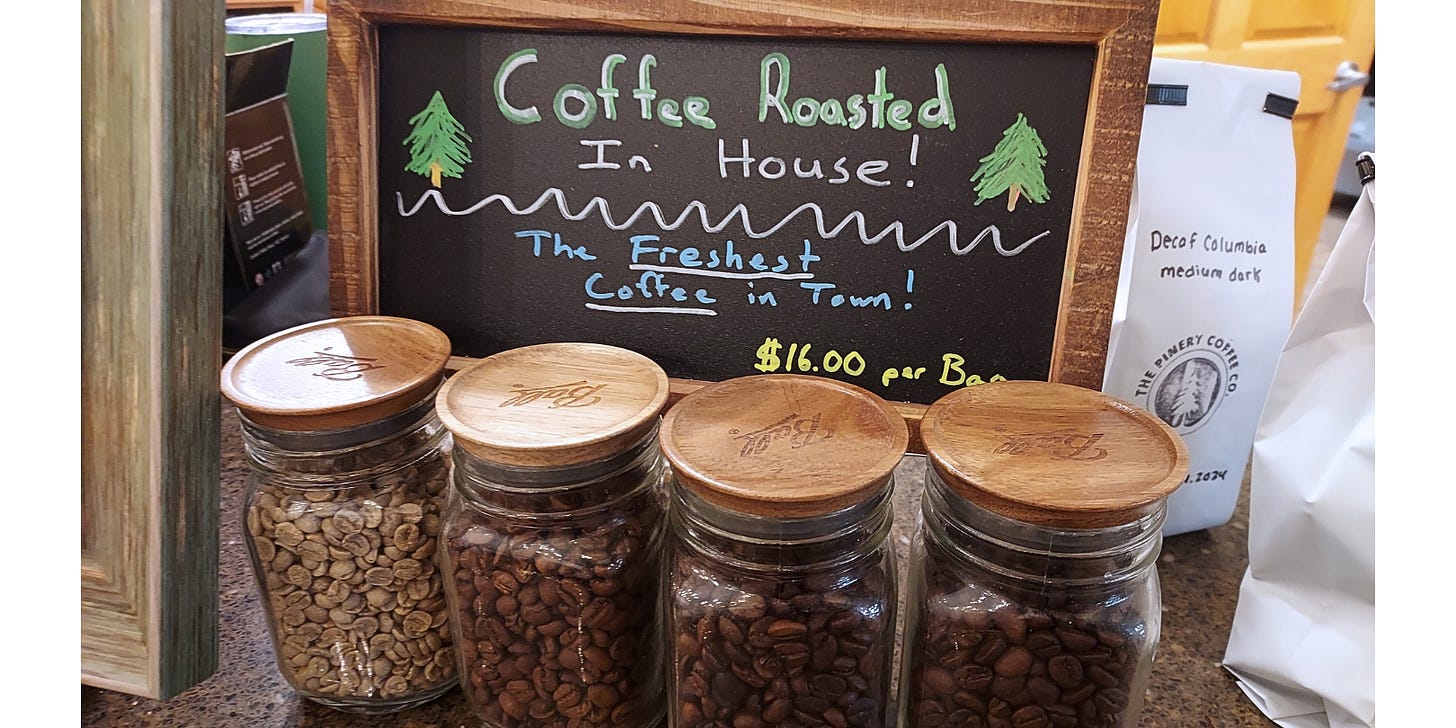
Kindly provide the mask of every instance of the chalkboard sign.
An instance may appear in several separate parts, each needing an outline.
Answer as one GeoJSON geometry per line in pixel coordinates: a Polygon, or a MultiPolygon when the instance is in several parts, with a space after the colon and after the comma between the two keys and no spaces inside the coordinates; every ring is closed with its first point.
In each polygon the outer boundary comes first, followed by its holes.
{"type": "Polygon", "coordinates": [[[806,372],[854,382],[892,401],[924,405],[960,386],[1001,378],[1100,384],[1155,12],[1143,8],[1079,6],[1041,17],[1005,1],[909,10],[889,2],[765,4],[760,12],[658,0],[625,12],[606,2],[577,3],[571,18],[556,17],[560,3],[502,10],[486,2],[451,4],[446,14],[420,4],[365,1],[331,8],[330,92],[335,309],[344,314],[376,312],[425,320],[448,333],[459,356],[475,357],[546,341],[595,341],[640,350],[681,380],[716,380],[763,372],[806,372]]]}

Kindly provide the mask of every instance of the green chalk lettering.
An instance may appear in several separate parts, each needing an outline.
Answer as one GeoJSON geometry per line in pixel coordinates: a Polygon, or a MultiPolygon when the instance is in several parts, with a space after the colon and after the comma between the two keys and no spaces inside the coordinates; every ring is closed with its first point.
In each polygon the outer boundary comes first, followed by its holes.
{"type": "Polygon", "coordinates": [[[660,121],[669,127],[678,128],[682,127],[683,123],[683,118],[679,113],[679,106],[677,101],[672,99],[663,99],[658,102],[657,115],[660,121]]]}
{"type": "Polygon", "coordinates": [[[784,124],[790,122],[790,113],[785,103],[790,81],[790,61],[784,54],[776,52],[767,55],[761,60],[760,73],[759,122],[763,122],[767,119],[768,109],[772,107],[777,110],[784,124]],[[779,75],[777,87],[771,94],[770,89],[770,70],[775,66],[779,66],[779,75]]]}
{"type": "Polygon", "coordinates": [[[607,56],[603,61],[601,72],[601,83],[596,92],[601,99],[602,108],[605,118],[610,121],[615,121],[617,117],[615,102],[619,95],[618,89],[614,86],[613,75],[615,67],[627,60],[623,54],[615,53],[607,56]]]}
{"type": "Polygon", "coordinates": [[[888,109],[888,122],[891,127],[897,130],[904,131],[910,129],[912,125],[909,120],[914,111],[914,106],[912,102],[902,99],[897,99],[890,103],[888,109]]]}
{"type": "Polygon", "coordinates": [[[842,126],[847,124],[844,113],[844,109],[840,101],[836,99],[829,99],[824,102],[820,108],[819,119],[822,123],[842,126]]]}
{"type": "Polygon", "coordinates": [[[656,58],[651,54],[645,54],[639,62],[639,81],[638,86],[633,92],[633,97],[639,101],[641,106],[641,118],[645,120],[652,120],[652,103],[656,96],[656,91],[651,87],[650,70],[656,66],[656,58]]]}
{"type": "Polygon", "coordinates": [[[505,98],[505,84],[510,75],[521,66],[539,61],[535,49],[523,49],[509,55],[502,63],[495,76],[493,86],[495,99],[499,109],[505,118],[513,123],[524,125],[539,122],[542,116],[534,105],[524,108],[513,107],[505,98]]]}
{"type": "Polygon", "coordinates": [[[576,129],[582,129],[589,125],[594,118],[597,110],[597,104],[596,99],[584,85],[569,82],[561,87],[554,98],[553,107],[556,116],[563,125],[576,129]],[[568,98],[575,99],[582,104],[582,109],[574,114],[567,110],[565,102],[568,98]]]}
{"type": "Polygon", "coordinates": [[[894,99],[894,94],[888,91],[887,74],[887,68],[882,66],[875,73],[875,91],[866,98],[872,106],[871,117],[871,128],[880,129],[884,128],[885,106],[888,102],[894,99]]]}
{"type": "Polygon", "coordinates": [[[948,80],[948,73],[943,62],[935,68],[937,96],[922,103],[919,110],[919,124],[928,129],[937,128],[943,125],[953,131],[955,127],[954,107],[949,93],[948,80]]]}
{"type": "Polygon", "coordinates": [[[850,110],[850,115],[847,126],[852,129],[858,129],[862,127],[867,120],[867,114],[864,108],[864,96],[860,94],[854,94],[848,98],[848,106],[850,110]]]}
{"type": "Polygon", "coordinates": [[[686,96],[683,101],[683,116],[691,123],[697,126],[711,130],[716,128],[716,122],[708,116],[710,104],[707,98],[699,96],[686,96]]]}
{"type": "Polygon", "coordinates": [[[819,104],[814,98],[804,97],[796,100],[793,104],[793,116],[796,124],[803,127],[812,127],[817,123],[819,112],[819,104]]]}

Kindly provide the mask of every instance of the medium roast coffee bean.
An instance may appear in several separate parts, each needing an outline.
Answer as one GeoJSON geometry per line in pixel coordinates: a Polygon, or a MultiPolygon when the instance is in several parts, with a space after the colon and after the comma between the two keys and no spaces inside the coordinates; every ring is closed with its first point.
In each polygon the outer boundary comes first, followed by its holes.
{"type": "Polygon", "coordinates": [[[672,467],[672,562],[665,594],[671,628],[669,724],[677,728],[885,728],[896,605],[894,551],[886,539],[892,522],[893,471],[909,441],[904,419],[893,407],[864,389],[825,379],[793,374],[738,378],[706,386],[683,398],[664,416],[660,438],[663,455],[672,467]]]}
{"type": "Polygon", "coordinates": [[[1136,728],[1160,632],[1161,601],[1156,572],[1168,497],[1186,480],[1188,452],[1177,432],[1149,410],[1092,390],[1060,383],[1006,381],[959,389],[939,399],[922,414],[919,432],[927,454],[921,516],[912,546],[907,648],[907,711],[911,724],[980,725],[990,728],[1136,728]]]}
{"type": "MultiPolygon", "coordinates": [[[[835,728],[883,728],[889,666],[886,657],[892,640],[891,595],[868,588],[871,580],[863,577],[825,592],[813,592],[807,580],[766,581],[751,585],[764,590],[747,594],[716,573],[721,567],[699,559],[678,559],[672,608],[678,630],[674,638],[675,721],[685,728],[716,726],[831,726],[835,728]]],[[[946,686],[954,683],[948,672],[944,677],[946,686]]],[[[883,584],[877,572],[873,582],[883,584]]]]}
{"type": "Polygon", "coordinates": [[[646,726],[661,709],[654,630],[652,626],[658,591],[656,549],[663,521],[658,492],[647,490],[601,514],[588,518],[567,518],[538,529],[473,511],[454,514],[446,538],[447,561],[453,569],[453,587],[467,697],[480,715],[494,725],[570,728],[589,726],[646,726]]]}
{"type": "Polygon", "coordinates": [[[961,709],[991,725],[1007,725],[1017,728],[1123,728],[1144,625],[1129,614],[1109,622],[1088,620],[1084,615],[1058,610],[1008,606],[991,613],[988,620],[947,606],[955,600],[950,592],[932,593],[929,601],[944,608],[929,610],[914,641],[911,671],[911,704],[917,725],[976,725],[971,721],[952,722],[946,717],[961,709]],[[1026,634],[1027,625],[1039,622],[1055,628],[1026,634]],[[969,658],[976,664],[963,666],[969,658]]]}

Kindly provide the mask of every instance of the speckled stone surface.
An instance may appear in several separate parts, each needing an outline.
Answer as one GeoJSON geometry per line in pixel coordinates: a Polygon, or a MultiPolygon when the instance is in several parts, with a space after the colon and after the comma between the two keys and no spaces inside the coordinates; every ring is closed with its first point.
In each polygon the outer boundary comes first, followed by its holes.
{"type": "MultiPolygon", "coordinates": [[[[218,670],[210,679],[167,701],[148,700],[92,688],[82,688],[81,726],[100,728],[289,728],[303,726],[325,728],[462,728],[479,726],[456,689],[430,704],[388,716],[362,716],[337,712],[298,697],[287,687],[276,666],[241,537],[240,506],[246,474],[236,415],[225,405],[223,415],[220,551],[220,650],[218,670]]],[[[1236,687],[1232,678],[1220,665],[1247,559],[1247,484],[1232,522],[1209,530],[1167,538],[1159,564],[1164,606],[1162,640],[1139,728],[1232,728],[1273,726],[1236,687]]],[[[923,458],[907,457],[897,470],[897,524],[893,537],[904,560],[919,501],[923,458]]]]}

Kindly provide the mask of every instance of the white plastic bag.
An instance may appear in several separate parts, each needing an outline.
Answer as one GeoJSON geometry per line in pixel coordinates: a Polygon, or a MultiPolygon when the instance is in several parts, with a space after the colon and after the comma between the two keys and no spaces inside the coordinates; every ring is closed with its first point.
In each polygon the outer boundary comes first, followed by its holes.
{"type": "Polygon", "coordinates": [[[1248,569],[1243,580],[1224,663],[1260,710],[1284,727],[1340,727],[1375,726],[1375,409],[1375,182],[1367,183],[1286,343],[1256,435],[1251,482],[1248,569]]]}
{"type": "Polygon", "coordinates": [[[1186,105],[1152,104],[1146,107],[1103,391],[1136,403],[1163,419],[1185,439],[1191,461],[1187,481],[1170,497],[1164,533],[1170,535],[1224,524],[1235,510],[1260,411],[1293,314],[1295,163],[1290,119],[1266,110],[1287,101],[1282,110],[1289,114],[1300,90],[1297,73],[1218,64],[1154,58],[1150,70],[1151,97],[1186,86],[1186,105]]]}

